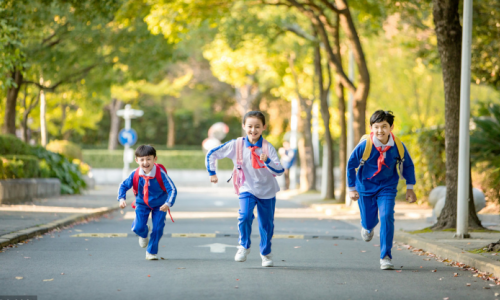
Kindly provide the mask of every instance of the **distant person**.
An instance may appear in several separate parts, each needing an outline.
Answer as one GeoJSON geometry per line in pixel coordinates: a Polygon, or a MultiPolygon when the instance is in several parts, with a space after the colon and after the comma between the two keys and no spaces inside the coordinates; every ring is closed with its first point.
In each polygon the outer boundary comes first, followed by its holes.
{"type": "Polygon", "coordinates": [[[121,183],[118,193],[118,199],[122,209],[126,207],[126,193],[129,189],[133,188],[136,199],[132,204],[136,214],[131,230],[139,236],[139,245],[143,248],[147,247],[146,260],[158,260],[157,254],[159,242],[163,234],[167,213],[174,204],[177,196],[177,191],[175,186],[162,165],[156,163],[157,160],[156,151],[152,146],[146,145],[142,145],[135,150],[135,160],[139,165],[138,169],[131,173],[130,176],[121,183]],[[150,236],[148,239],[149,229],[148,220],[150,213],[152,217],[152,227],[150,236]]]}
{"type": "Polygon", "coordinates": [[[238,262],[245,262],[250,251],[252,223],[254,218],[254,207],[257,206],[261,239],[260,246],[260,251],[263,267],[272,267],[273,263],[271,251],[271,241],[274,231],[274,218],[276,199],[276,194],[280,188],[274,176],[281,176],[284,171],[274,147],[262,137],[262,133],[266,128],[266,120],[262,112],[252,111],[244,115],[242,127],[248,136],[230,141],[209,151],[206,158],[206,163],[211,182],[217,183],[216,164],[216,159],[231,158],[235,167],[232,178],[235,191],[239,196],[240,207],[239,212],[239,246],[234,260],[238,262]]]}
{"type": "Polygon", "coordinates": [[[295,163],[296,155],[297,154],[296,149],[292,149],[290,148],[290,144],[287,140],[283,142],[283,147],[281,147],[278,151],[281,157],[281,163],[284,169],[285,185],[285,190],[288,190],[290,187],[290,170],[294,163],[295,163]]]}
{"type": "Polygon", "coordinates": [[[359,205],[362,225],[361,234],[364,241],[370,242],[374,235],[374,228],[379,223],[378,215],[380,214],[381,223],[380,230],[380,258],[381,269],[386,270],[393,269],[391,249],[393,244],[394,230],[394,214],[395,200],[399,180],[398,169],[406,181],[407,188],[406,199],[413,204],[417,199],[412,187],[416,184],[414,164],[406,148],[396,136],[392,133],[395,117],[391,111],[378,110],[371,116],[370,121],[371,134],[363,137],[350,156],[347,166],[349,196],[354,201],[359,200],[359,205]]]}

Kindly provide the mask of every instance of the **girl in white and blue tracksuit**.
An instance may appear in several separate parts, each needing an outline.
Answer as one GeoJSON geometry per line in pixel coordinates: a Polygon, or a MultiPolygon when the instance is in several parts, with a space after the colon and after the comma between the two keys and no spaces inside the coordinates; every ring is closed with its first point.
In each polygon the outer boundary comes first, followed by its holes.
{"type": "MultiPolygon", "coordinates": [[[[276,194],[280,189],[275,177],[283,174],[284,170],[274,147],[270,143],[268,147],[268,159],[263,164],[259,162],[260,168],[255,168],[253,160],[252,149],[259,157],[262,153],[262,147],[263,140],[262,135],[259,140],[254,144],[249,143],[248,137],[244,137],[243,156],[243,163],[242,167],[245,177],[244,185],[239,189],[240,193],[239,197],[240,205],[238,223],[240,236],[239,243],[244,249],[249,249],[251,245],[250,238],[254,216],[253,211],[257,205],[259,224],[259,229],[261,237],[260,248],[261,255],[265,256],[271,254],[271,241],[274,230],[274,218],[276,199],[276,194]]],[[[233,160],[234,165],[236,165],[237,156],[236,149],[236,140],[232,140],[209,151],[206,157],[206,164],[207,170],[210,175],[216,175],[216,159],[229,158],[233,160]]]]}

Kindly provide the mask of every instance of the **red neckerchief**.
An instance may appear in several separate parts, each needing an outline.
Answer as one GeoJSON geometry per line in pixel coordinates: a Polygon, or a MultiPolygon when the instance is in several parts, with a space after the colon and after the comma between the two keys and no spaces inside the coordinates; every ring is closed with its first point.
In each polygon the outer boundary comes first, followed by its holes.
{"type": "Polygon", "coordinates": [[[256,146],[250,146],[252,161],[252,165],[254,169],[266,168],[260,157],[255,151],[255,150],[260,147],[256,146]]]}
{"type": "MultiPolygon", "coordinates": [[[[384,155],[383,154],[388,151],[391,147],[392,146],[385,146],[385,148],[386,149],[382,150],[382,146],[380,147],[376,147],[375,145],[375,147],[378,151],[380,155],[377,162],[378,166],[378,170],[374,173],[372,177],[371,177],[367,179],[371,179],[381,172],[382,168],[382,166],[387,166],[385,167],[389,168],[386,164],[384,159],[384,155]]],[[[370,136],[371,140],[372,138],[372,142],[374,145],[373,140],[373,133],[371,133],[370,136]]]]}
{"type": "Polygon", "coordinates": [[[143,199],[146,205],[149,207],[149,181],[150,179],[154,179],[154,177],[142,175],[139,176],[145,180],[144,191],[144,195],[143,199]]]}

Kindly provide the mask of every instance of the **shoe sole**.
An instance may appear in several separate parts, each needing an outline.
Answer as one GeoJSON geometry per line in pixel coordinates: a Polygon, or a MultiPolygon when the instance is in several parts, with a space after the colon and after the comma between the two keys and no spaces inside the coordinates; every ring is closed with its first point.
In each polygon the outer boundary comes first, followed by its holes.
{"type": "Polygon", "coordinates": [[[273,267],[273,264],[267,265],[262,264],[262,267],[273,267]]]}
{"type": "Polygon", "coordinates": [[[236,262],[244,262],[248,259],[244,258],[243,260],[239,260],[235,259],[236,262]]]}
{"type": "Polygon", "coordinates": [[[141,245],[140,241],[139,244],[141,248],[146,248],[149,242],[149,239],[147,239],[145,245],[143,245],[145,246],[141,245]]]}
{"type": "Polygon", "coordinates": [[[146,258],[146,260],[158,260],[158,258],[146,258]]]}
{"type": "Polygon", "coordinates": [[[394,266],[381,266],[380,268],[383,270],[394,270],[394,266]]]}

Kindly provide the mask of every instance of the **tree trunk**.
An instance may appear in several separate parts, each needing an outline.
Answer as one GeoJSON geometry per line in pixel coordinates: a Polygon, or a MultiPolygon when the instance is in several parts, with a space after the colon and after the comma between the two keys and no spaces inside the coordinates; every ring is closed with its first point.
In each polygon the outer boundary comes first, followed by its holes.
{"type": "MultiPolygon", "coordinates": [[[[445,1],[433,0],[433,15],[443,75],[445,98],[445,136],[446,158],[446,200],[445,205],[433,229],[439,229],[456,228],[457,208],[458,160],[459,138],[460,92],[462,32],[458,10],[459,8],[459,0],[447,0],[445,1]]],[[[473,221],[469,226],[474,226],[474,219],[471,214],[476,215],[475,209],[469,209],[469,221],[473,221]]],[[[473,200],[468,207],[474,207],[473,200]]]]}
{"type": "Polygon", "coordinates": [[[41,141],[41,145],[45,148],[48,142],[47,134],[46,117],[46,100],[45,95],[43,90],[41,90],[40,93],[40,121],[41,141]]]}
{"type": "Polygon", "coordinates": [[[318,79],[318,83],[320,94],[320,107],[325,130],[324,137],[325,140],[324,151],[326,151],[326,162],[323,163],[323,167],[327,169],[326,173],[326,190],[325,199],[335,199],[334,190],[334,175],[333,171],[334,165],[333,146],[333,142],[330,130],[330,115],[328,101],[328,96],[330,85],[328,84],[326,88],[324,87],[323,68],[321,62],[321,54],[319,45],[314,45],[314,58],[315,74],[318,79]]]}
{"type": "Polygon", "coordinates": [[[166,112],[167,114],[168,130],[167,143],[167,147],[174,147],[175,145],[175,126],[174,113],[175,109],[172,107],[167,106],[166,112]]]}
{"type": "Polygon", "coordinates": [[[468,206],[469,214],[468,223],[468,227],[472,229],[484,229],[478,217],[476,212],[473,193],[472,178],[472,165],[470,162],[469,171],[469,201],[468,206]]]}
{"type": "Polygon", "coordinates": [[[113,98],[111,103],[107,106],[107,108],[110,112],[111,122],[108,145],[108,150],[114,150],[117,148],[118,144],[118,137],[120,125],[120,118],[117,114],[117,111],[123,107],[123,103],[122,101],[115,98],[113,98]]]}
{"type": "Polygon", "coordinates": [[[14,69],[15,70],[11,73],[11,77],[15,84],[16,85],[9,88],[7,94],[7,98],[5,110],[5,115],[3,133],[15,135],[16,133],[16,105],[19,91],[21,87],[23,80],[23,76],[20,70],[14,69]]]}
{"type": "MultiPolygon", "coordinates": [[[[344,87],[341,81],[337,79],[335,87],[335,92],[338,100],[339,118],[341,132],[339,144],[339,156],[340,182],[340,201],[345,201],[346,197],[347,183],[346,164],[347,166],[347,137],[346,114],[346,108],[344,94],[344,87]]],[[[338,14],[334,28],[335,30],[331,33],[334,37],[333,47],[332,49],[334,53],[337,57],[339,62],[343,61],[342,60],[340,49],[340,17],[338,14]]]]}
{"type": "Polygon", "coordinates": [[[38,103],[40,98],[40,90],[36,97],[36,101],[34,96],[28,106],[27,101],[27,88],[25,88],[25,93],[23,102],[24,110],[23,116],[21,124],[22,130],[22,138],[25,143],[28,143],[31,135],[29,130],[28,123],[29,115],[34,107],[39,104],[38,103]]]}

